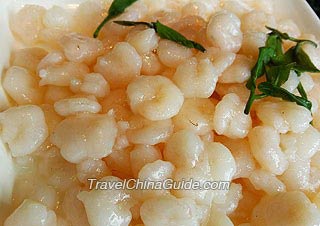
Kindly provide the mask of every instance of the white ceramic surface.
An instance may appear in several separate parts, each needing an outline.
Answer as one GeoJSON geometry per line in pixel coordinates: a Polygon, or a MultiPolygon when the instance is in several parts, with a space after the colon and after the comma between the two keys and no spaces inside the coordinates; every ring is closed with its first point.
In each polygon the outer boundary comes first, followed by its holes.
{"type": "MultiPolygon", "coordinates": [[[[19,9],[26,4],[36,4],[48,7],[54,5],[58,5],[70,8],[74,8],[84,0],[0,0],[0,72],[4,70],[8,66],[10,53],[14,42],[9,27],[9,18],[11,14],[19,9]]],[[[306,2],[305,0],[269,0],[274,1],[276,12],[278,19],[293,19],[304,33],[313,33],[320,39],[320,21],[306,2]]],[[[1,203],[5,203],[10,199],[10,195],[14,180],[14,166],[10,155],[6,147],[0,140],[0,210],[1,208],[1,203]]],[[[1,111],[9,107],[9,102],[0,84],[0,111],[1,111]]]]}

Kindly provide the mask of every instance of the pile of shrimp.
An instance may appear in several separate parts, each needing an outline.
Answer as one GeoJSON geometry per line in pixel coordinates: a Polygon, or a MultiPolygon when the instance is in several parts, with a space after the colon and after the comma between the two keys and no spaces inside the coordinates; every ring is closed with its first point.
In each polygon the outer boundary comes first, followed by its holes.
{"type": "MultiPolygon", "coordinates": [[[[304,73],[300,77],[293,71],[283,87],[293,93],[301,81],[313,105],[312,112],[294,103],[268,97],[255,103],[249,116],[243,113],[249,94],[245,84],[257,59],[259,48],[265,45],[267,34],[266,24],[298,38],[307,38],[317,42],[316,36],[302,33],[293,20],[275,18],[272,1],[194,0],[175,1],[171,0],[141,0],[133,4],[115,20],[158,21],[180,32],[189,39],[202,44],[208,50],[203,53],[159,37],[155,30],[144,26],[124,27],[110,21],[103,28],[97,40],[91,36],[106,14],[111,1],[86,1],[72,11],[58,6],[47,9],[34,5],[26,5],[11,17],[10,24],[14,37],[26,47],[13,50],[9,66],[2,77],[2,85],[11,103],[11,107],[0,113],[1,138],[8,148],[8,152],[16,170],[14,184],[8,185],[8,195],[0,198],[7,203],[1,210],[0,223],[6,226],[178,226],[271,226],[309,226],[320,225],[320,114],[319,107],[320,81],[317,75],[304,73]],[[90,178],[113,182],[131,179],[162,181],[169,179],[176,181],[192,179],[201,183],[208,181],[230,181],[229,190],[208,190],[90,189],[90,178]]],[[[320,66],[320,49],[307,45],[305,49],[316,66],[320,66]]],[[[290,48],[290,43],[284,42],[284,48],[290,48]]]]}

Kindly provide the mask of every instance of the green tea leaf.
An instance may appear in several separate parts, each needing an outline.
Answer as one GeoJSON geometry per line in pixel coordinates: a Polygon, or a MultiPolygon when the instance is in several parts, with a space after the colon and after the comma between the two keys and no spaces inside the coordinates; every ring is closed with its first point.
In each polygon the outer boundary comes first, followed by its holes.
{"type": "Polygon", "coordinates": [[[107,17],[103,20],[96,30],[93,35],[94,38],[97,38],[101,30],[106,23],[112,19],[122,14],[125,10],[127,8],[137,1],[138,0],[114,0],[109,8],[107,17]]]}
{"type": "Polygon", "coordinates": [[[271,31],[271,34],[274,34],[278,36],[282,39],[285,40],[289,40],[294,42],[298,42],[301,40],[296,39],[292,37],[291,37],[286,33],[281,32],[276,29],[266,26],[267,29],[271,31]]]}
{"type": "Polygon", "coordinates": [[[295,47],[293,47],[291,48],[284,53],[286,54],[284,54],[282,59],[281,60],[282,64],[289,64],[295,62],[295,47]]]}
{"type": "Polygon", "coordinates": [[[291,70],[293,70],[296,64],[295,62],[287,65],[271,66],[266,67],[266,71],[267,81],[277,86],[281,86],[282,85],[288,80],[291,70]]]}
{"type": "Polygon", "coordinates": [[[256,85],[255,84],[257,79],[262,76],[265,72],[265,65],[266,65],[270,62],[272,57],[274,56],[275,52],[273,48],[266,47],[263,47],[259,48],[259,56],[257,62],[253,68],[251,72],[251,76],[246,85],[247,88],[251,90],[253,86],[255,89],[256,85]]]}
{"type": "Polygon", "coordinates": [[[298,88],[298,91],[302,98],[307,99],[308,99],[307,96],[307,94],[301,82],[298,84],[297,90],[298,88]]]}
{"type": "Polygon", "coordinates": [[[200,50],[201,52],[205,52],[206,50],[202,45],[196,42],[189,40],[181,34],[180,33],[165,25],[158,21],[154,23],[155,29],[159,36],[164,39],[170,40],[174,42],[178,43],[188,48],[194,48],[200,50]]]}
{"type": "Polygon", "coordinates": [[[247,115],[249,114],[252,106],[255,100],[256,100],[255,89],[252,91],[251,89],[250,95],[245,107],[244,113],[247,115]]]}
{"type": "Polygon", "coordinates": [[[258,94],[258,95],[253,92],[251,92],[249,98],[245,107],[244,113],[247,115],[249,114],[254,101],[260,99],[267,97],[267,95],[263,94],[258,94]]]}
{"type": "Polygon", "coordinates": [[[150,28],[153,28],[160,37],[164,39],[170,40],[184,46],[188,48],[194,48],[200,50],[201,52],[205,52],[206,50],[202,45],[198,43],[191,40],[189,40],[181,34],[173,29],[159,22],[160,21],[150,23],[146,22],[142,22],[124,21],[114,21],[114,23],[125,26],[131,26],[144,25],[150,28]]]}
{"type": "Polygon", "coordinates": [[[275,56],[277,56],[273,60],[273,62],[277,64],[281,63],[285,63],[287,64],[290,62],[296,61],[297,63],[296,70],[302,72],[320,72],[315,66],[312,62],[309,57],[303,50],[303,45],[308,44],[309,44],[317,48],[317,44],[314,42],[310,40],[298,39],[291,37],[286,33],[283,33],[273,28],[267,27],[268,29],[272,31],[267,41],[266,46],[275,48],[277,50],[275,56]],[[279,42],[277,42],[277,39],[273,37],[276,36],[281,39],[285,40],[289,40],[295,42],[297,42],[297,45],[289,50],[285,56],[283,55],[281,51],[279,51],[279,42]],[[287,58],[282,58],[285,57],[287,58]]]}
{"type": "Polygon", "coordinates": [[[258,89],[263,93],[268,96],[277,97],[287,101],[294,102],[301,106],[302,106],[310,110],[311,110],[312,106],[312,103],[308,100],[305,98],[297,96],[291,93],[285,89],[277,86],[269,82],[264,82],[260,84],[259,83],[258,89]]]}
{"type": "Polygon", "coordinates": [[[295,49],[295,53],[297,64],[297,65],[295,69],[301,72],[313,72],[315,73],[320,72],[320,71],[313,63],[308,55],[303,49],[303,45],[308,44],[309,44],[313,45],[316,49],[317,45],[312,42],[308,41],[304,41],[299,43],[298,43],[295,49]]]}
{"type": "Polygon", "coordinates": [[[272,31],[270,35],[274,34],[278,36],[282,39],[284,40],[288,40],[299,43],[302,42],[307,42],[311,43],[316,46],[318,45],[314,42],[310,40],[301,39],[297,39],[288,35],[287,33],[283,33],[273,28],[266,26],[267,29],[271,31],[272,31]]]}
{"type": "Polygon", "coordinates": [[[247,102],[245,109],[245,114],[249,114],[251,107],[253,103],[259,96],[255,94],[256,90],[256,80],[265,74],[265,67],[271,60],[275,53],[275,49],[274,48],[266,47],[262,47],[260,48],[259,49],[259,56],[257,62],[251,71],[251,76],[249,80],[247,81],[246,86],[250,91],[250,96],[247,102]]]}
{"type": "Polygon", "coordinates": [[[271,58],[273,63],[277,65],[281,64],[283,61],[284,55],[283,51],[282,42],[281,38],[278,35],[274,34],[270,34],[266,42],[266,47],[274,49],[274,53],[275,53],[271,58]]]}
{"type": "Polygon", "coordinates": [[[299,77],[304,72],[320,72],[320,71],[313,63],[308,55],[303,49],[303,45],[310,44],[317,48],[317,45],[315,42],[308,40],[302,40],[291,37],[286,33],[283,33],[273,28],[267,27],[271,32],[268,36],[265,47],[259,48],[259,56],[256,64],[251,72],[251,76],[246,85],[246,86],[250,91],[250,95],[245,110],[245,114],[249,113],[254,100],[269,96],[278,97],[288,101],[294,102],[309,109],[311,108],[311,102],[307,99],[307,95],[301,83],[299,84],[298,89],[301,96],[297,96],[280,87],[289,79],[290,71],[295,71],[299,77]],[[296,42],[296,45],[292,47],[284,53],[283,50],[283,40],[287,40],[296,42]],[[257,84],[257,79],[263,76],[265,74],[267,82],[257,84]],[[257,94],[257,85],[259,91],[263,94],[257,94]]]}
{"type": "Polygon", "coordinates": [[[124,26],[134,26],[143,25],[148,27],[154,29],[154,25],[152,23],[144,22],[127,21],[126,21],[113,21],[114,23],[124,26]]]}

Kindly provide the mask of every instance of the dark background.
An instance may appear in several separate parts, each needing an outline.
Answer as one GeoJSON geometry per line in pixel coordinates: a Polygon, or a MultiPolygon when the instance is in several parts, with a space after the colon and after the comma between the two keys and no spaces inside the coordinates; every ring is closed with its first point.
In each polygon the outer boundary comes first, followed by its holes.
{"type": "Polygon", "coordinates": [[[319,18],[320,16],[320,0],[307,0],[307,1],[311,6],[317,14],[319,18]]]}

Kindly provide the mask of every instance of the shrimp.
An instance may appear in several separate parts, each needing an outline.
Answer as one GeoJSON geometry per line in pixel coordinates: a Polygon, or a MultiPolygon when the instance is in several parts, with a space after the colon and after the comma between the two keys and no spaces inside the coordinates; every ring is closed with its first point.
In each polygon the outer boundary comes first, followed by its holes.
{"type": "Polygon", "coordinates": [[[130,84],[127,89],[127,93],[132,111],[141,115],[149,120],[154,121],[169,119],[178,114],[181,108],[184,101],[184,97],[179,88],[174,85],[168,78],[161,76],[142,76],[130,84]]]}

